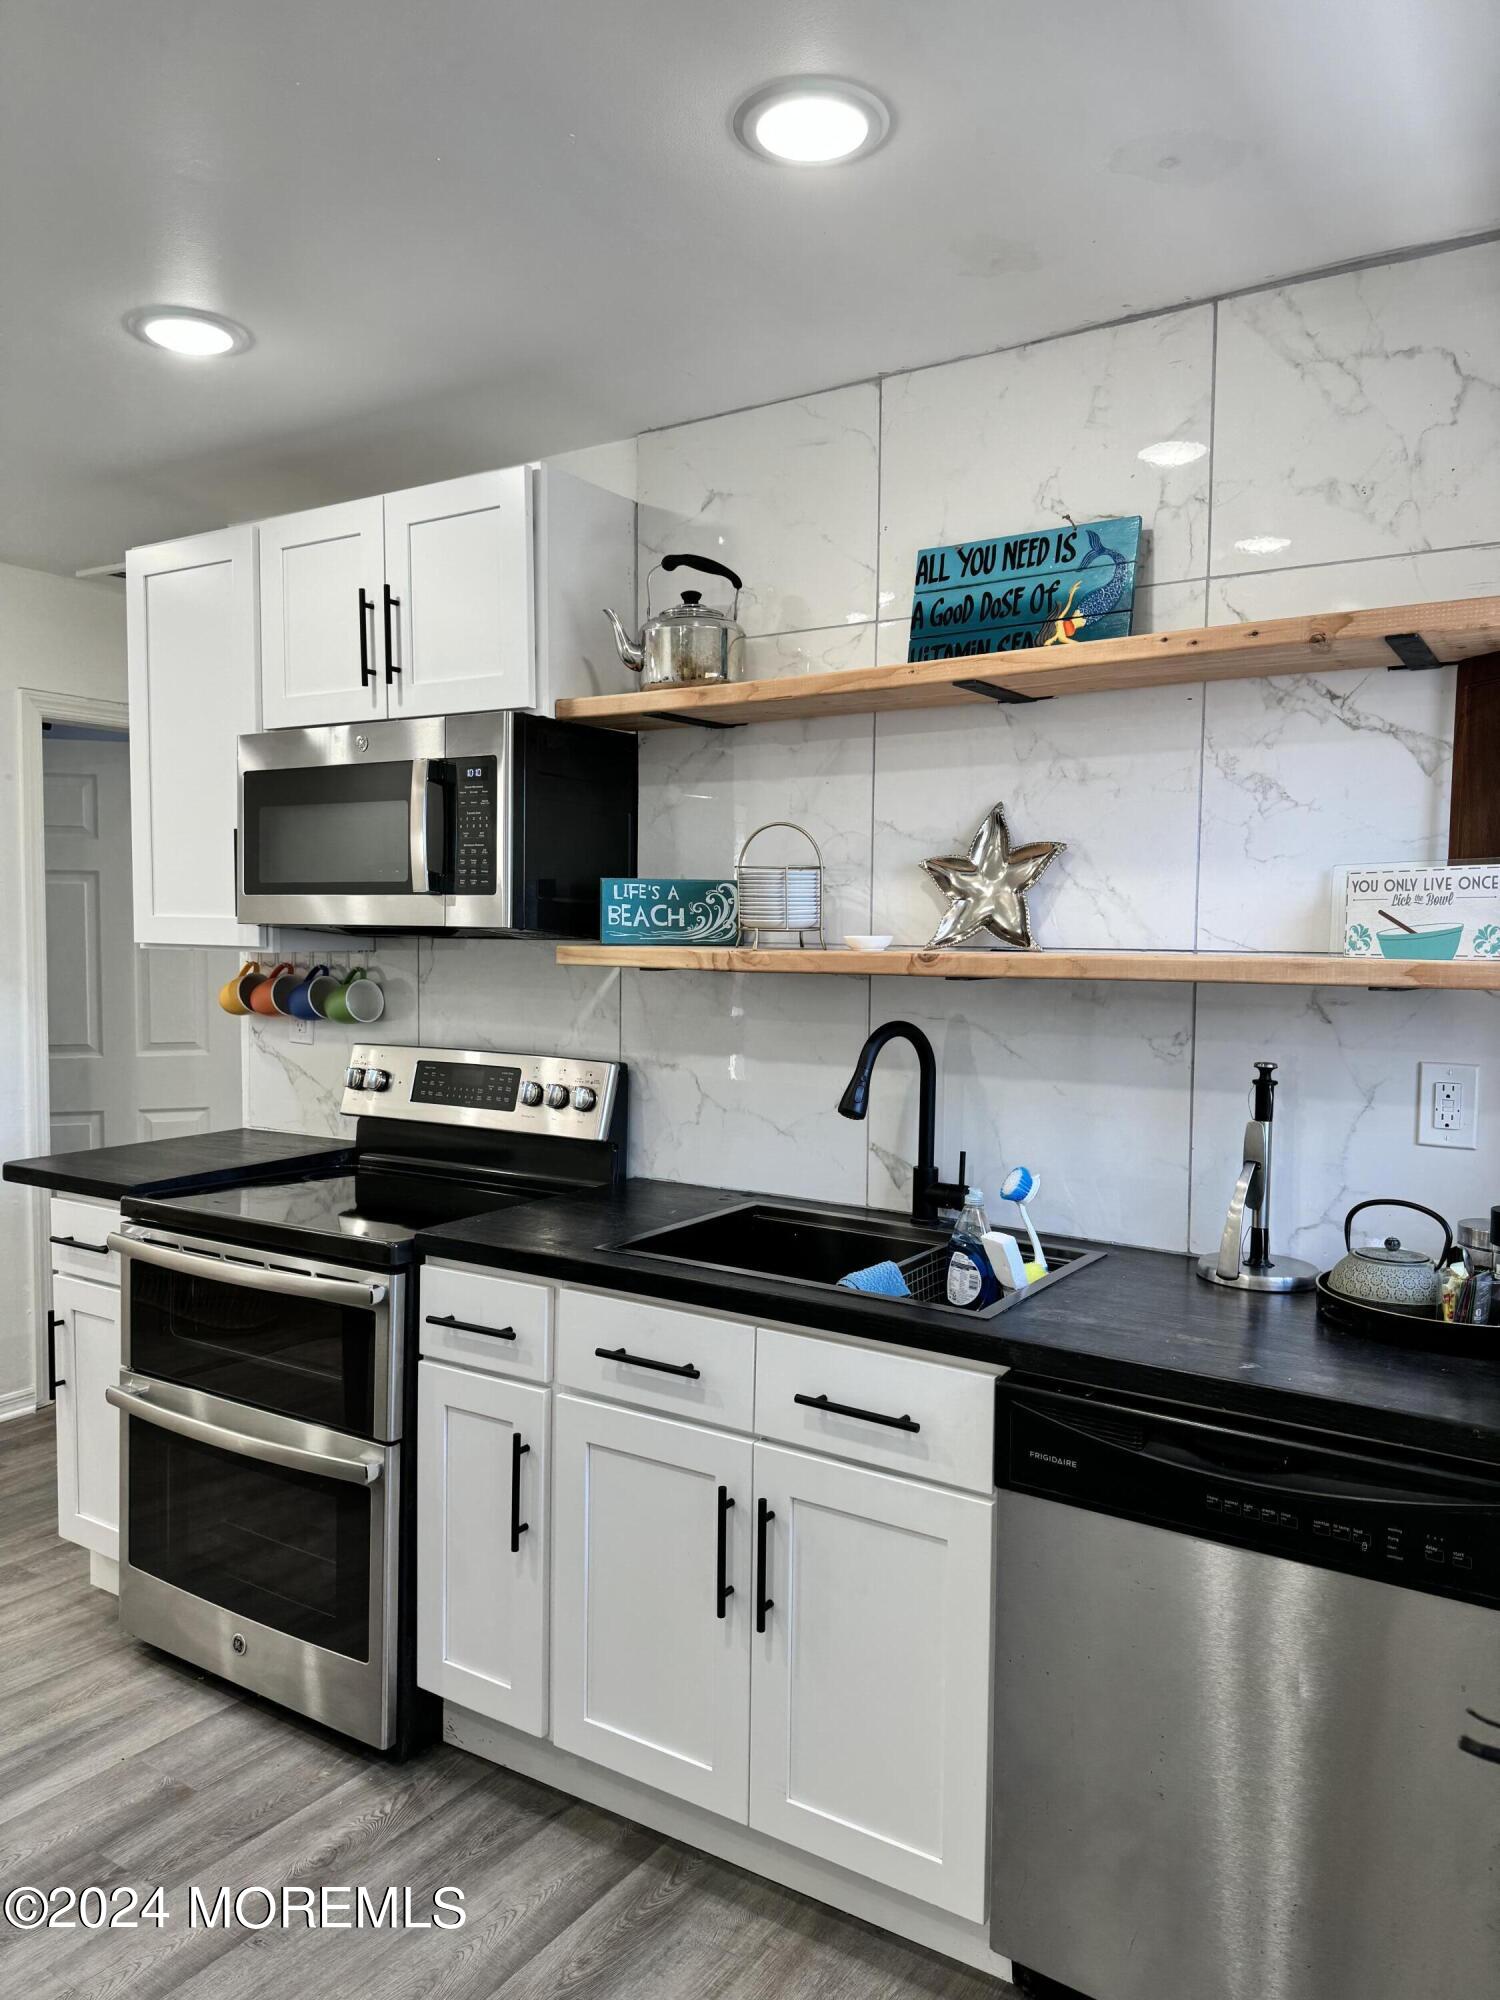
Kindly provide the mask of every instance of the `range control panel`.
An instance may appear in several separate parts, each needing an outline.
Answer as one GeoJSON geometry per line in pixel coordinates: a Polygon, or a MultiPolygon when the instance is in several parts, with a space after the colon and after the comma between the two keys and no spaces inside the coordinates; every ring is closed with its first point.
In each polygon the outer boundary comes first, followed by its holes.
{"type": "Polygon", "coordinates": [[[623,1074],[620,1063],[580,1058],[368,1044],[352,1049],[341,1107],[345,1114],[542,1133],[552,1136],[597,1139],[607,1138],[623,1074]]]}

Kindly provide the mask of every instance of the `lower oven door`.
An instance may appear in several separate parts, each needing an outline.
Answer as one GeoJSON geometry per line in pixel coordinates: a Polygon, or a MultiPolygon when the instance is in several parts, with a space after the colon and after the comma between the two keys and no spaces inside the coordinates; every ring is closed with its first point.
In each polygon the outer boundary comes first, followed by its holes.
{"type": "Polygon", "coordinates": [[[126,1371],[105,1396],[121,1413],[120,1618],[125,1632],[368,1744],[389,1748],[395,1736],[400,1445],[382,1445],[126,1371]]]}

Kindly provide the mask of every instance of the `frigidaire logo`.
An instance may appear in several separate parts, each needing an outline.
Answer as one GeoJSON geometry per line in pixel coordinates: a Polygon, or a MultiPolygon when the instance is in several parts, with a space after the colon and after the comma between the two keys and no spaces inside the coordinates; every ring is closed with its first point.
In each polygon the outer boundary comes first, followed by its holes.
{"type": "Polygon", "coordinates": [[[1028,1448],[1028,1456],[1037,1461],[1068,1470],[1079,1470],[1078,1463],[1075,1458],[1039,1450],[1035,1448],[1028,1448]]]}

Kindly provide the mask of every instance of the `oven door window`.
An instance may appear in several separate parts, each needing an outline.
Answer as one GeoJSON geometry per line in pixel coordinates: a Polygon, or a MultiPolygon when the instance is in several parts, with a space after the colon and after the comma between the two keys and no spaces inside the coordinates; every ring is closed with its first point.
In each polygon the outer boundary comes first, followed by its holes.
{"type": "Polygon", "coordinates": [[[243,779],[243,886],[247,895],[358,896],[412,891],[411,814],[412,762],[400,760],[341,765],[322,765],[245,772],[243,779]]]}
{"type": "Polygon", "coordinates": [[[333,1480],[244,1458],[129,1417],[128,1548],[130,1566],[231,1613],[356,1660],[369,1660],[373,1514],[381,1488],[333,1480]]]}
{"type": "Polygon", "coordinates": [[[138,1260],[130,1266],[130,1366],[147,1375],[348,1433],[374,1436],[377,1308],[334,1304],[182,1274],[138,1260]]]}

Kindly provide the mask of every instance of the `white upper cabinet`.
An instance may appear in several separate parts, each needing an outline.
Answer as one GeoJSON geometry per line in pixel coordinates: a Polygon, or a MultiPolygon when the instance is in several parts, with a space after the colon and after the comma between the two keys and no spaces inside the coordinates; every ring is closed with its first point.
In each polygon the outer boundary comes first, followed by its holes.
{"type": "Polygon", "coordinates": [[[134,932],[138,944],[253,946],[258,933],[236,921],[234,846],[237,808],[237,737],[259,729],[255,529],[247,525],[134,550],[126,557],[134,932]]]}
{"type": "Polygon", "coordinates": [[[985,1914],[991,1577],[993,1501],[759,1442],[755,1447],[757,1557],[749,1823],[763,1833],[962,1917],[980,1922],[985,1914]]]}
{"type": "Polygon", "coordinates": [[[263,722],[266,727],[304,727],[375,719],[387,713],[383,617],[383,507],[379,497],[275,518],[260,524],[261,677],[263,722]]]}
{"type": "Polygon", "coordinates": [[[385,583],[381,633],[390,716],[423,716],[532,706],[535,700],[531,512],[531,480],[525,467],[518,467],[391,494],[384,499],[385,583]]]}

